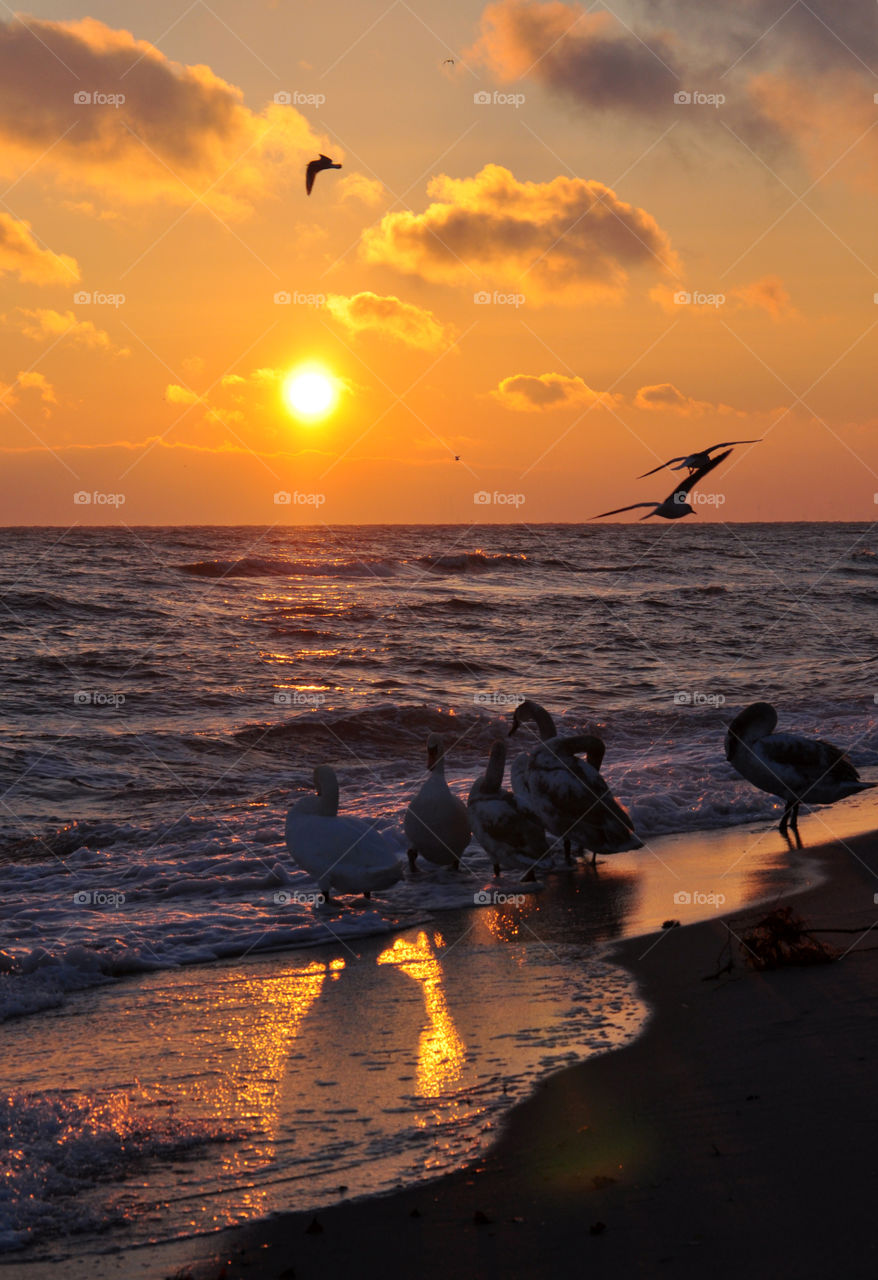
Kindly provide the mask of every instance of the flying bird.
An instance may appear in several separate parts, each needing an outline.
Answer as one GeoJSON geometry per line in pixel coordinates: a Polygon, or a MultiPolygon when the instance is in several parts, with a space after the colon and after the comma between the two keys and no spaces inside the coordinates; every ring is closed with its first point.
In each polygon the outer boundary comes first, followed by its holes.
{"type": "Polygon", "coordinates": [[[310,195],[317,173],[326,169],[342,169],[342,164],[333,162],[329,157],[321,153],[319,159],[310,161],[307,166],[306,171],[306,193],[310,195]]]}
{"type": "Polygon", "coordinates": [[[786,836],[788,825],[798,838],[798,811],[801,803],[825,805],[858,793],[876,785],[860,781],[858,772],[842,749],[826,741],[789,733],[775,733],[778,717],[774,706],[758,701],[741,711],[730,724],[725,742],[726,759],[739,774],[758,788],[783,800],[786,804],[778,829],[786,836]]]}
{"type": "Polygon", "coordinates": [[[723,453],[701,465],[676,487],[668,497],[660,503],[652,502],[642,502],[603,513],[591,518],[596,519],[620,513],[640,507],[653,507],[642,519],[659,516],[665,519],[676,519],[696,512],[687,500],[690,492],[700,480],[728,457],[732,451],[730,447],[723,453]]]}
{"type": "Polygon", "coordinates": [[[693,453],[687,456],[681,456],[673,458],[639,477],[644,478],[655,473],[660,470],[669,467],[674,470],[687,468],[691,473],[703,466],[710,460],[710,454],[716,450],[739,444],[760,442],[761,438],[754,440],[742,440],[718,443],[702,451],[693,453]]]}

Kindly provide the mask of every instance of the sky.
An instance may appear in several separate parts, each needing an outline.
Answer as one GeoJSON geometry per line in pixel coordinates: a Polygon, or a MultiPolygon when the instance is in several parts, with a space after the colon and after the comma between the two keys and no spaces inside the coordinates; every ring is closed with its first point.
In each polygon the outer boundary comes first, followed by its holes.
{"type": "Polygon", "coordinates": [[[878,57],[875,6],[863,0],[745,0],[731,7],[667,0],[585,8],[564,0],[425,3],[421,0],[272,0],[137,4],[47,3],[0,21],[0,517],[2,525],[579,522],[607,509],[668,496],[672,472],[637,478],[663,461],[727,440],[756,438],[705,479],[695,520],[872,520],[878,510],[878,417],[873,394],[878,315],[874,222],[878,149],[878,57]],[[306,371],[331,400],[326,413],[306,413],[290,387],[306,371]],[[306,196],[305,164],[323,152],[343,167],[320,173],[306,196]]]}

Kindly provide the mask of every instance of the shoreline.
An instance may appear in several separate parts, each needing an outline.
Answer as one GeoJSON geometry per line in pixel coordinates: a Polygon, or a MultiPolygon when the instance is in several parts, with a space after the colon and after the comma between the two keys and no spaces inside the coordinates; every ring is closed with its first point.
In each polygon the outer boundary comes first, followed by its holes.
{"type": "MultiPolygon", "coordinates": [[[[860,951],[878,946],[874,894],[878,881],[878,831],[806,850],[820,864],[821,881],[783,899],[814,929],[862,927],[862,932],[818,935],[845,955],[830,964],[762,971],[745,967],[738,946],[733,973],[705,982],[724,962],[731,921],[758,918],[765,907],[618,942],[606,954],[632,974],[653,1014],[633,1043],[555,1072],[510,1112],[491,1150],[475,1164],[427,1183],[314,1211],[294,1212],[223,1232],[178,1272],[195,1280],[331,1276],[355,1271],[362,1280],[391,1274],[445,1277],[452,1269],[479,1276],[519,1274],[577,1276],[589,1262],[646,1276],[665,1269],[676,1276],[738,1276],[743,1272],[817,1277],[843,1261],[846,1276],[873,1276],[878,1268],[878,1241],[872,1228],[878,1119],[871,1096],[868,1064],[878,1056],[878,962],[860,951]]],[[[139,1271],[129,1254],[128,1274],[139,1271]]]]}

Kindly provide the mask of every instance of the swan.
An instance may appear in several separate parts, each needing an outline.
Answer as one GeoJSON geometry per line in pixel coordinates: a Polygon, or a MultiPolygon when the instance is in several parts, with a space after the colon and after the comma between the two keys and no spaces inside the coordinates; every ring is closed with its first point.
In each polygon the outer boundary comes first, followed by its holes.
{"type": "Polygon", "coordinates": [[[330,902],[330,889],[345,893],[362,893],[368,899],[372,890],[389,887],[401,878],[402,870],[393,846],[372,821],[350,816],[338,816],[339,781],[331,767],[325,765],[314,768],[313,779],[317,794],[304,797],[288,810],[285,828],[286,844],[292,860],[315,879],[326,900],[330,902]]]}
{"type": "Polygon", "coordinates": [[[444,771],[444,744],[441,737],[434,733],[429,736],[427,743],[427,765],[429,775],[407,808],[404,820],[404,829],[409,843],[408,858],[412,870],[416,870],[416,858],[419,853],[429,861],[441,865],[450,865],[458,869],[461,856],[469,843],[471,834],[466,805],[449,790],[444,771]]]}
{"type": "MultiPolygon", "coordinates": [[[[575,842],[592,852],[594,865],[598,854],[607,855],[641,848],[643,843],[636,834],[628,811],[614,797],[600,771],[605,751],[605,743],[595,735],[582,735],[544,737],[527,759],[523,777],[528,804],[550,834],[562,838],[565,856],[570,861],[571,842],[575,842]]],[[[549,716],[539,705],[528,701],[519,705],[514,713],[511,734],[526,720],[534,720],[541,733],[548,730],[549,716]]]]}
{"type": "Polygon", "coordinates": [[[500,875],[501,866],[508,869],[526,868],[525,880],[535,880],[534,866],[547,854],[547,843],[542,823],[520,807],[514,794],[502,787],[507,751],[505,741],[499,740],[492,745],[487,770],[474,781],[469,794],[467,810],[473,832],[491,859],[495,877],[500,875]]]}
{"type": "Polygon", "coordinates": [[[857,771],[841,748],[822,740],[789,733],[774,733],[778,720],[776,709],[766,702],[757,702],[742,710],[730,724],[725,741],[725,757],[739,774],[758,788],[785,801],[785,808],[778,828],[785,836],[789,825],[798,838],[798,811],[800,803],[820,805],[829,804],[873,787],[874,783],[862,782],[857,771]]]}
{"type": "MultiPolygon", "coordinates": [[[[526,699],[517,705],[513,713],[512,726],[509,731],[509,737],[513,736],[522,724],[529,721],[535,724],[540,740],[544,742],[558,735],[552,715],[544,707],[530,699],[526,699]]],[[[510,777],[513,793],[521,810],[529,817],[539,820],[537,811],[528,791],[528,769],[530,754],[522,751],[515,759],[510,768],[510,777]]]]}

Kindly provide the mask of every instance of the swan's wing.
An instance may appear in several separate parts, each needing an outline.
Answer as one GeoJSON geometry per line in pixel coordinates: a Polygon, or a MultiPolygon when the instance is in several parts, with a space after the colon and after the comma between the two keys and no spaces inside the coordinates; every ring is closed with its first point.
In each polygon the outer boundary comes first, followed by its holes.
{"type": "Polygon", "coordinates": [[[542,824],[520,811],[513,796],[508,793],[480,798],[470,810],[476,834],[489,853],[493,852],[491,845],[502,845],[509,853],[527,857],[537,857],[545,853],[547,846],[542,824]]]}
{"type": "Polygon", "coordinates": [[[759,741],[754,748],[776,775],[781,779],[800,788],[803,782],[809,786],[824,780],[827,784],[859,781],[859,774],[842,749],[823,740],[807,738],[796,734],[781,733],[769,735],[759,741]]]}
{"type": "Polygon", "coordinates": [[[654,508],[661,504],[653,502],[640,502],[625,507],[602,513],[589,519],[597,519],[631,510],[636,508],[649,507],[654,508]]]}
{"type": "Polygon", "coordinates": [[[683,461],[686,455],[673,458],[638,477],[639,478],[645,478],[650,475],[654,474],[660,470],[670,466],[674,463],[683,461]]]}

